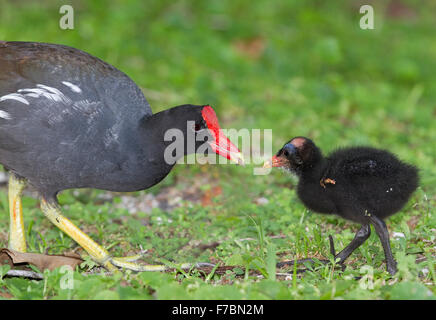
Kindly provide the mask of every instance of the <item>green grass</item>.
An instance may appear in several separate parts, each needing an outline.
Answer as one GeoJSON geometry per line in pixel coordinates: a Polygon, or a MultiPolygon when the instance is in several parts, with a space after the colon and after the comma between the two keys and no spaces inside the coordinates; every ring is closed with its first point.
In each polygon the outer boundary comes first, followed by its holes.
{"type": "MultiPolygon", "coordinates": [[[[109,62],[125,72],[142,87],[155,112],[182,103],[211,104],[216,109],[223,127],[273,129],[273,151],[295,135],[310,136],[326,153],[339,146],[365,144],[388,149],[420,168],[421,185],[405,208],[387,221],[390,232],[403,232],[406,238],[391,239],[392,249],[398,262],[399,273],[392,277],[385,272],[383,249],[375,233],[350,258],[344,271],[319,264],[303,274],[285,279],[275,275],[275,261],[308,257],[329,258],[328,234],[334,235],[337,251],[350,242],[359,226],[332,216],[325,216],[307,211],[297,198],[294,178],[278,170],[266,176],[253,176],[253,167],[180,165],[158,186],[132,195],[160,194],[171,186],[179,196],[197,180],[198,193],[205,194],[219,187],[222,193],[211,199],[210,206],[184,200],[182,206],[170,211],[155,209],[151,212],[130,214],[119,205],[121,194],[115,194],[111,201],[103,203],[96,197],[103,192],[90,190],[66,191],[59,196],[66,215],[116,255],[125,255],[148,249],[145,260],[151,263],[160,258],[176,262],[202,262],[209,261],[238,266],[223,275],[132,273],[107,277],[74,271],[74,289],[61,289],[62,269],[46,273],[43,282],[8,277],[0,280],[0,295],[21,299],[392,299],[426,299],[435,297],[435,257],[436,142],[436,40],[434,36],[436,5],[431,1],[404,1],[407,16],[395,16],[390,1],[377,1],[375,30],[360,30],[359,1],[340,2],[308,1],[167,1],[73,1],[75,12],[75,29],[66,31],[59,29],[59,1],[0,1],[0,39],[61,43],[82,49],[109,62]],[[264,206],[255,203],[260,196],[269,200],[264,206]],[[263,274],[263,280],[256,277],[250,270],[263,274]],[[216,243],[210,249],[201,246],[216,243]],[[426,257],[423,263],[414,261],[426,257]]],[[[29,251],[58,254],[75,248],[75,243],[50,224],[41,213],[36,199],[25,197],[23,203],[29,251]]],[[[0,189],[0,247],[7,246],[8,220],[6,190],[0,189]]],[[[292,267],[279,272],[295,273],[292,267]]]]}

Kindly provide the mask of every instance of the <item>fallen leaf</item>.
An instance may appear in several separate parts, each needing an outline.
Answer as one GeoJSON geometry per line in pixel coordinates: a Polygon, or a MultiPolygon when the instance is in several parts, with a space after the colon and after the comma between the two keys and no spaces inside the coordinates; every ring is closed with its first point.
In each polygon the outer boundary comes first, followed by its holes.
{"type": "Polygon", "coordinates": [[[420,216],[418,215],[414,215],[416,216],[412,216],[407,222],[407,226],[408,225],[411,232],[415,229],[420,219],[420,216]]]}
{"type": "Polygon", "coordinates": [[[250,57],[248,58],[256,59],[260,58],[264,51],[266,46],[266,44],[263,38],[259,37],[256,38],[235,40],[234,44],[233,44],[237,52],[238,52],[243,55],[250,57]]]}
{"type": "Polygon", "coordinates": [[[222,189],[220,186],[216,186],[212,188],[205,191],[202,197],[201,202],[203,207],[209,206],[213,204],[212,199],[222,194],[222,189]]]}
{"type": "Polygon", "coordinates": [[[390,17],[398,19],[412,19],[416,17],[416,11],[410,6],[406,5],[403,1],[397,0],[393,0],[391,1],[390,1],[387,7],[387,15],[390,17]]]}
{"type": "Polygon", "coordinates": [[[13,298],[13,297],[10,293],[6,292],[0,292],[0,297],[7,299],[13,298]]]}
{"type": "Polygon", "coordinates": [[[50,255],[34,253],[23,253],[12,250],[3,247],[0,251],[0,264],[9,264],[12,268],[15,266],[20,266],[30,264],[35,266],[42,271],[47,269],[51,270],[65,265],[75,269],[76,266],[80,265],[83,261],[78,254],[70,253],[69,252],[68,256],[64,255],[50,255]]]}

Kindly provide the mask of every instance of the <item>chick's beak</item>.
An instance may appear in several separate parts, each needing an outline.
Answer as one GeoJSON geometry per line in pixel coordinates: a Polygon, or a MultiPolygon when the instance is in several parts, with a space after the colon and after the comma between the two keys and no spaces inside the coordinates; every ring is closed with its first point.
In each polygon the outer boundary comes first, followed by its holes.
{"type": "Polygon", "coordinates": [[[263,168],[282,167],[286,165],[288,162],[289,161],[285,158],[278,156],[274,156],[269,160],[265,161],[263,165],[263,168]]]}

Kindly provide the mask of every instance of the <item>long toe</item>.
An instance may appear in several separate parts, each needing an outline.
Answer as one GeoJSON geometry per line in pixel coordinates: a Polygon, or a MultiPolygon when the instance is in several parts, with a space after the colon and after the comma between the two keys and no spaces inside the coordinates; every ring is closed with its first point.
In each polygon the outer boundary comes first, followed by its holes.
{"type": "Polygon", "coordinates": [[[211,268],[215,267],[215,264],[203,262],[198,262],[200,263],[196,263],[195,266],[196,268],[213,267],[211,268]]]}
{"type": "Polygon", "coordinates": [[[190,269],[193,267],[198,268],[211,267],[215,267],[215,265],[210,263],[206,263],[202,262],[194,264],[189,263],[165,265],[164,264],[160,265],[152,265],[140,264],[132,261],[135,261],[142,257],[140,253],[139,255],[127,257],[117,257],[111,258],[105,266],[108,270],[113,271],[113,267],[130,270],[138,272],[159,271],[164,271],[175,268],[186,269],[190,269]]]}
{"type": "Polygon", "coordinates": [[[130,256],[122,257],[116,257],[117,261],[122,262],[122,261],[127,262],[135,262],[139,260],[144,257],[144,255],[145,251],[138,254],[130,256]]]}
{"type": "MultiPolygon", "coordinates": [[[[110,264],[104,266],[109,270],[112,271],[111,265],[122,269],[130,270],[138,272],[155,271],[164,271],[168,269],[168,267],[164,265],[149,265],[141,264],[134,262],[132,262],[132,258],[136,258],[136,256],[132,256],[134,257],[116,257],[112,258],[108,261],[109,263],[110,264]]],[[[137,260],[140,258],[136,259],[137,260]]]]}

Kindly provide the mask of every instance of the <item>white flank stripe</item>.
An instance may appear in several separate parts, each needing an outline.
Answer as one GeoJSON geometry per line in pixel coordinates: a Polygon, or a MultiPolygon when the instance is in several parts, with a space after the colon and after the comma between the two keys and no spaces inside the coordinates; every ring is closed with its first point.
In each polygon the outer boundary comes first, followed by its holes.
{"type": "Polygon", "coordinates": [[[37,84],[38,89],[39,88],[42,88],[46,90],[50,93],[47,97],[52,99],[58,102],[60,102],[63,100],[64,96],[62,92],[55,88],[47,86],[41,84],[37,84]]]}
{"type": "Polygon", "coordinates": [[[67,103],[70,102],[70,99],[64,95],[61,91],[55,88],[40,84],[37,84],[37,88],[25,88],[17,90],[17,91],[21,93],[25,96],[33,97],[35,98],[44,97],[48,99],[50,99],[56,102],[63,102],[67,103]]]}
{"type": "Polygon", "coordinates": [[[4,111],[0,110],[0,118],[7,119],[7,120],[11,119],[11,118],[10,114],[4,111]]]}
{"type": "Polygon", "coordinates": [[[82,91],[78,86],[66,81],[62,81],[62,85],[63,83],[64,85],[69,87],[72,91],[77,93],[81,93],[82,91]]]}
{"type": "Polygon", "coordinates": [[[54,94],[61,95],[62,95],[62,92],[55,88],[40,84],[35,85],[39,88],[42,88],[54,94]]]}
{"type": "Polygon", "coordinates": [[[28,93],[24,95],[27,97],[37,98],[41,95],[35,93],[28,93]]]}
{"type": "Polygon", "coordinates": [[[18,101],[27,105],[29,105],[29,103],[25,98],[24,100],[23,96],[15,93],[11,93],[13,94],[10,94],[0,97],[0,103],[1,101],[10,100],[14,100],[18,101]]]}
{"type": "Polygon", "coordinates": [[[27,95],[28,93],[26,92],[31,92],[37,94],[38,96],[42,95],[46,93],[46,91],[42,89],[30,88],[25,88],[17,90],[17,92],[23,92],[23,94],[27,95]]]}
{"type": "MultiPolygon", "coordinates": [[[[26,88],[18,89],[16,93],[11,93],[0,97],[0,102],[7,100],[13,100],[29,105],[29,101],[25,99],[28,98],[32,103],[32,98],[36,99],[40,98],[44,98],[49,99],[55,102],[63,103],[71,106],[72,108],[80,110],[87,110],[91,105],[98,104],[98,102],[91,102],[85,99],[80,101],[74,102],[67,96],[63,92],[56,88],[41,84],[37,84],[35,88],[26,88]]],[[[81,93],[82,91],[79,87],[71,83],[66,81],[62,81],[62,84],[68,87],[72,91],[77,93],[81,93]]],[[[12,119],[9,113],[0,110],[0,118],[7,119],[12,119]]],[[[98,113],[98,110],[94,112],[98,113]]],[[[64,113],[67,111],[63,111],[64,113]]]]}
{"type": "Polygon", "coordinates": [[[31,96],[28,94],[32,94],[33,98],[36,94],[39,99],[39,97],[43,97],[56,101],[61,101],[61,98],[56,94],[51,93],[47,90],[36,88],[26,88],[22,89],[16,90],[21,93],[22,93],[26,96],[31,96]]]}

